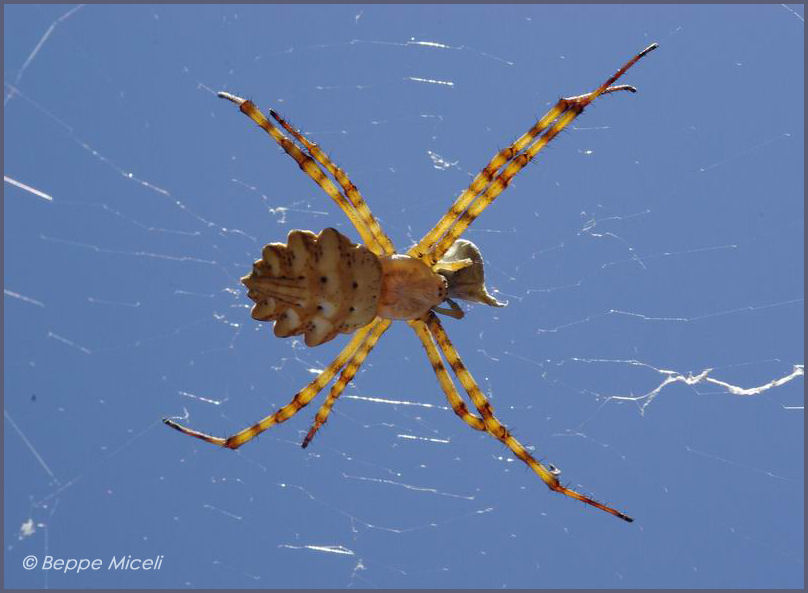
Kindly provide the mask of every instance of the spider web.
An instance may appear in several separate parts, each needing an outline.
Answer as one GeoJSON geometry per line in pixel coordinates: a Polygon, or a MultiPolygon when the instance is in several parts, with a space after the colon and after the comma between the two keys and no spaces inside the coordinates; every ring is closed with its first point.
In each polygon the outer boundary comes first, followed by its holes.
{"type": "Polygon", "coordinates": [[[803,586],[803,7],[771,6],[510,6],[4,7],[4,264],[5,587],[796,587],[803,586]],[[446,320],[447,331],[504,423],[540,458],[560,468],[564,482],[637,517],[632,526],[552,493],[497,441],[471,430],[451,413],[413,332],[399,322],[384,336],[308,450],[298,448],[317,407],[313,407],[236,452],[220,450],[169,431],[159,420],[169,415],[210,433],[227,435],[282,405],[331,361],[345,339],[311,350],[252,321],[240,281],[266,241],[283,241],[289,229],[335,227],[357,240],[344,215],[253,124],[213,93],[223,88],[275,108],[320,144],[349,173],[400,250],[429,229],[495,150],[525,131],[558,97],[589,91],[651,40],[662,45],[627,75],[640,93],[603,97],[529,167],[465,235],[483,250],[489,285],[508,308],[468,307],[464,321],[446,320]],[[41,570],[44,557],[103,559],[101,571],[41,570]],[[109,560],[126,556],[164,559],[158,571],[111,570],[109,560]],[[39,565],[26,571],[22,561],[33,554],[39,565]]]}

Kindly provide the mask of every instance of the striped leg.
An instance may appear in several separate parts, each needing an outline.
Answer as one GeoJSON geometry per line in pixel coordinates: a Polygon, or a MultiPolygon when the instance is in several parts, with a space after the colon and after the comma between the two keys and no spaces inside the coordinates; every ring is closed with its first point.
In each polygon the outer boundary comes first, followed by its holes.
{"type": "Polygon", "coordinates": [[[290,134],[305,147],[309,154],[335,178],[361,219],[370,230],[377,242],[381,247],[384,254],[393,254],[395,250],[393,243],[383,230],[371,212],[366,202],[357,188],[342,169],[337,166],[317,145],[309,140],[293,127],[276,112],[270,108],[269,114],[290,134]]]}
{"type": "Polygon", "coordinates": [[[464,402],[460,397],[454,384],[447,372],[434,342],[433,338],[424,322],[419,320],[407,321],[415,332],[422,344],[438,380],[455,414],[475,430],[486,431],[486,426],[482,418],[469,412],[464,402]]]}
{"type": "Polygon", "coordinates": [[[427,318],[426,323],[432,335],[456,376],[461,383],[483,419],[487,431],[510,449],[513,454],[531,468],[545,483],[550,489],[600,509],[626,521],[631,522],[632,518],[617,510],[607,506],[575,491],[561,485],[555,473],[534,458],[525,448],[494,415],[490,404],[476,383],[469,371],[465,367],[437,317],[431,312],[427,318]]]}
{"type": "Polygon", "coordinates": [[[272,426],[284,422],[293,416],[310,402],[333,378],[355,353],[367,336],[379,326],[385,324],[384,320],[377,318],[373,322],[358,330],[349,342],[329,365],[310,383],[295,395],[291,401],[273,414],[227,438],[215,437],[186,427],[168,418],[164,418],[163,422],[169,426],[187,435],[192,436],[216,445],[232,449],[236,449],[272,426]]]}
{"type": "Polygon", "coordinates": [[[430,231],[413,247],[408,251],[408,255],[421,259],[425,256],[435,243],[445,234],[481,191],[492,182],[495,176],[503,166],[509,162],[560,116],[563,111],[562,99],[549,111],[529,130],[511,145],[498,152],[473,180],[469,187],[459,196],[446,213],[430,231]]]}
{"type": "Polygon", "coordinates": [[[391,320],[385,319],[374,325],[374,329],[368,334],[367,338],[356,351],[343,368],[339,377],[332,387],[326,400],[317,413],[314,422],[303,441],[301,447],[306,448],[319,429],[327,420],[333,406],[347,385],[354,377],[362,364],[379,339],[391,324],[391,320]]]}
{"type": "Polygon", "coordinates": [[[641,58],[656,48],[658,44],[652,44],[630,60],[596,90],[584,95],[562,99],[526,134],[512,146],[499,153],[475,179],[469,189],[461,195],[452,207],[436,226],[410,253],[416,252],[428,265],[432,265],[440,259],[455,241],[482,212],[508,185],[514,176],[525,166],[554,138],[565,128],[593,101],[601,95],[619,91],[637,92],[635,88],[628,85],[611,86],[641,58]],[[527,145],[553,121],[556,122],[532,144],[527,145]],[[516,147],[525,148],[523,152],[515,153],[510,150],[516,147]],[[499,168],[505,166],[499,177],[493,178],[499,168]],[[484,193],[475,199],[486,185],[484,193]],[[441,235],[440,242],[434,244],[441,235]]]}
{"type": "Polygon", "coordinates": [[[240,111],[246,115],[271,136],[281,147],[284,151],[296,161],[300,168],[320,186],[327,195],[332,198],[343,211],[360,234],[363,243],[372,251],[377,254],[384,254],[384,249],[376,240],[371,230],[357,213],[352,205],[317,164],[313,158],[307,155],[266,118],[257,108],[254,103],[226,92],[219,92],[218,96],[234,103],[239,106],[240,111]]]}

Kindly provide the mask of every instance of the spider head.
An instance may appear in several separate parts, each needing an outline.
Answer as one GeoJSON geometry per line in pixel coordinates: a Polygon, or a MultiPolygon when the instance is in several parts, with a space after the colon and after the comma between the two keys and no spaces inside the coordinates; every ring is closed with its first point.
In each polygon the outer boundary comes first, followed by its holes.
{"type": "Polygon", "coordinates": [[[433,270],[444,277],[447,281],[448,287],[447,297],[498,307],[504,307],[508,302],[500,302],[489,293],[484,284],[484,263],[479,249],[473,242],[463,239],[458,239],[451,246],[440,261],[433,266],[433,270]]]}

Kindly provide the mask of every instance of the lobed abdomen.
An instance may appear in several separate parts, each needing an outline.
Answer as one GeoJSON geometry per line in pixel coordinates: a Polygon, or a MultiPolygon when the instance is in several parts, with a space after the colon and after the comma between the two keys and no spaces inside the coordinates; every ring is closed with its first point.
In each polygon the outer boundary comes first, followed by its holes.
{"type": "Polygon", "coordinates": [[[309,231],[293,230],[289,232],[286,244],[272,243],[263,247],[262,258],[254,263],[252,272],[240,280],[248,289],[248,297],[253,300],[252,318],[262,321],[275,321],[274,334],[280,338],[303,334],[306,346],[315,346],[331,340],[339,333],[350,333],[374,320],[378,310],[382,283],[382,266],[378,257],[362,245],[354,244],[345,236],[332,228],[326,228],[318,236],[309,231]]]}

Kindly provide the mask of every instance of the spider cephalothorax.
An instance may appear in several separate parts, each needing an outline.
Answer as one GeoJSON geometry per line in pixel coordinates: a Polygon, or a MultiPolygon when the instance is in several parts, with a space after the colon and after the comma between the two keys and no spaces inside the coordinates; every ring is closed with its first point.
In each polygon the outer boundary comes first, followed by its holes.
{"type": "Polygon", "coordinates": [[[358,231],[365,245],[355,244],[335,229],[324,229],[318,236],[309,231],[292,230],[285,243],[266,244],[251,273],[242,279],[254,304],[251,315],[257,320],[274,322],[275,336],[303,335],[307,346],[316,346],[332,339],[339,333],[355,334],[328,367],[276,412],[227,438],[215,437],[186,427],[168,418],[165,423],[183,433],[234,450],[275,424],[289,420],[339,374],[302,444],[305,448],[328,417],[331,408],[393,319],[406,320],[421,341],[439,382],[454,412],[472,428],[492,434],[535,472],[549,488],[631,522],[631,517],[561,484],[555,466],[537,461],[494,415],[492,407],[461,360],[435,312],[461,318],[464,314],[452,298],[503,307],[485,288],[482,256],[475,245],[459,236],[508,185],[514,176],[600,95],[621,91],[636,92],[631,85],[612,85],[641,58],[658,46],[652,43],[623,66],[592,93],[562,99],[515,142],[496,154],[432,229],[405,254],[398,254],[351,180],[321,150],[271,109],[268,114],[295,140],[291,140],[249,101],[222,91],[218,95],[238,105],[241,111],[267,132],[342,209],[358,231]],[[444,357],[478,413],[469,412],[444,364],[444,357]],[[339,190],[326,172],[338,183],[339,190]]]}

